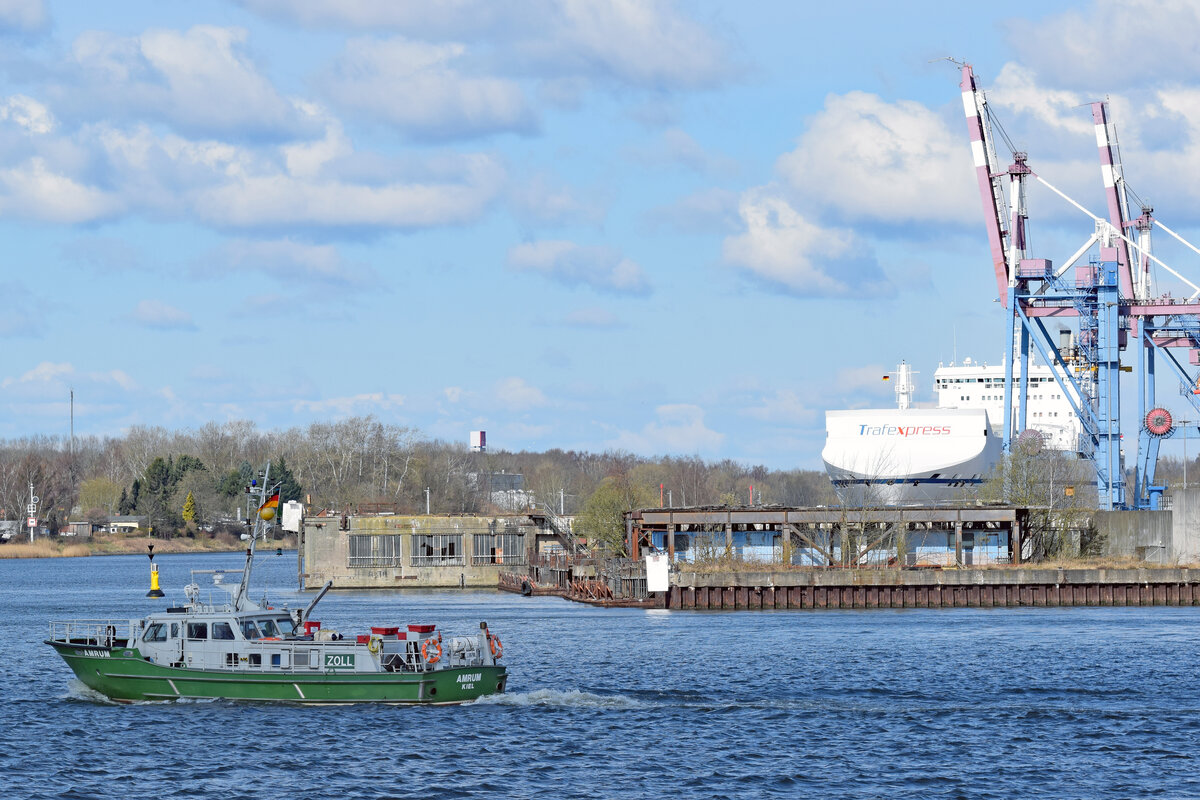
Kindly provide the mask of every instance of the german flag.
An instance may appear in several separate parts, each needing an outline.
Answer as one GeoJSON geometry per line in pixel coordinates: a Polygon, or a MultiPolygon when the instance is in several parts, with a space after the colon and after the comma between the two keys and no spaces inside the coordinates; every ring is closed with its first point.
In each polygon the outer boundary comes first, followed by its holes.
{"type": "Polygon", "coordinates": [[[268,498],[260,507],[260,512],[266,509],[278,509],[280,497],[278,490],[268,498]]]}

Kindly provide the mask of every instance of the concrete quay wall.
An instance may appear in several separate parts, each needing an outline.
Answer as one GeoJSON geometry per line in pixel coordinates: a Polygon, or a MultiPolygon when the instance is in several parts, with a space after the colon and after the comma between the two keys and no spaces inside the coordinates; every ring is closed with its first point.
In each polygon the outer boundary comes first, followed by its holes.
{"type": "Polygon", "coordinates": [[[1078,569],[1034,568],[1001,570],[826,570],[698,574],[682,572],[675,575],[661,605],[676,609],[766,609],[923,608],[1045,606],[1113,606],[1200,605],[1200,569],[1078,569]]]}

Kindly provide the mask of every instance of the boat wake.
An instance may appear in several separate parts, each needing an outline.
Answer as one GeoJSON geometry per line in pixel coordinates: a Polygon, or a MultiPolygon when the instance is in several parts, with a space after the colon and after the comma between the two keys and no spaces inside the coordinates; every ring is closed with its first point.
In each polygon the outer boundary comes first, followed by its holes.
{"type": "Polygon", "coordinates": [[[472,705],[497,705],[527,707],[573,708],[633,709],[643,707],[642,703],[631,698],[619,695],[602,695],[576,690],[539,689],[531,692],[502,694],[485,696],[474,701],[472,705]]]}
{"type": "Polygon", "coordinates": [[[77,700],[108,705],[119,705],[119,704],[100,693],[87,686],[77,678],[72,677],[69,682],[65,699],[77,700]]]}

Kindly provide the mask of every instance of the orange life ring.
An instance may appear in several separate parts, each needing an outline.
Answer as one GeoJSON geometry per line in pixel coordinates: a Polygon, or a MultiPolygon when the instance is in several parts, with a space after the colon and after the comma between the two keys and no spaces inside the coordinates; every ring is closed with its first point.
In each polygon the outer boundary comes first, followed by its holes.
{"type": "Polygon", "coordinates": [[[429,638],[424,641],[421,650],[422,656],[427,664],[433,664],[440,660],[442,653],[442,647],[440,638],[429,638]],[[430,653],[430,645],[433,644],[433,654],[430,653]]]}
{"type": "Polygon", "coordinates": [[[503,647],[502,643],[498,637],[489,633],[488,636],[489,646],[493,659],[498,659],[502,657],[503,651],[503,647]]]}

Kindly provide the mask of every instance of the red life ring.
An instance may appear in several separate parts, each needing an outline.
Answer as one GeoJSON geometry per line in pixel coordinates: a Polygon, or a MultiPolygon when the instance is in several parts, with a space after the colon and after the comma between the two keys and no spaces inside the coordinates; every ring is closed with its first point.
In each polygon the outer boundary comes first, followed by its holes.
{"type": "Polygon", "coordinates": [[[440,638],[429,638],[424,641],[421,650],[422,656],[427,664],[433,664],[440,660],[442,653],[442,647],[440,638]],[[430,654],[431,647],[431,643],[434,651],[432,655],[430,654]]]}
{"type": "Polygon", "coordinates": [[[502,643],[498,637],[489,633],[488,636],[490,651],[494,659],[498,659],[502,657],[503,651],[503,647],[502,643]]]}

